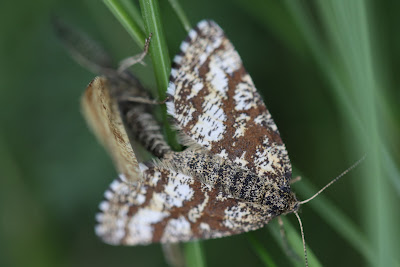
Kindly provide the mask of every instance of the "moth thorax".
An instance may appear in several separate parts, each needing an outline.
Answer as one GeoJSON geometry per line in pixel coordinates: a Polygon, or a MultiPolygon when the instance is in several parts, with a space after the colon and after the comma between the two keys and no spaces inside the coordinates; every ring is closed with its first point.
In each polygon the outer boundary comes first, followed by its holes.
{"type": "Polygon", "coordinates": [[[299,204],[298,200],[296,198],[295,194],[291,191],[290,186],[285,184],[284,185],[274,182],[267,184],[263,189],[263,198],[260,204],[264,206],[272,215],[273,217],[297,211],[299,204]]]}
{"type": "Polygon", "coordinates": [[[288,199],[287,206],[287,210],[282,214],[284,214],[290,213],[297,212],[300,206],[300,204],[295,195],[291,190],[288,199]]]}

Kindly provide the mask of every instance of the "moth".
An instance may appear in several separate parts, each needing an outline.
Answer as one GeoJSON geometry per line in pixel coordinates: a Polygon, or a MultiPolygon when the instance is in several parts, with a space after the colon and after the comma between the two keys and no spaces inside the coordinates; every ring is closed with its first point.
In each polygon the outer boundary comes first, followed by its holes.
{"type": "Polygon", "coordinates": [[[139,164],[129,142],[128,135],[116,102],[107,83],[101,78],[96,78],[88,87],[82,101],[84,113],[89,123],[111,153],[122,175],[114,181],[104,195],[105,199],[100,205],[101,212],[96,216],[97,221],[96,232],[106,243],[130,245],[145,244],[156,242],[178,242],[227,236],[258,229],[275,217],[298,209],[298,202],[290,189],[291,166],[287,153],[276,126],[249,76],[244,69],[240,57],[219,26],[211,21],[202,21],[189,34],[188,39],[181,44],[181,53],[175,57],[169,83],[167,108],[181,134],[180,141],[188,148],[183,151],[166,153],[159,161],[139,164]],[[126,180],[127,173],[135,177],[126,180]],[[122,167],[129,167],[130,171],[124,171],[122,167]],[[133,184],[128,181],[138,181],[133,184]]]}
{"type": "Polygon", "coordinates": [[[181,52],[174,58],[168,90],[167,110],[179,132],[179,140],[187,149],[178,153],[168,148],[152,162],[138,163],[128,137],[131,130],[124,122],[124,113],[112,93],[113,89],[103,78],[96,78],[86,90],[82,103],[89,124],[112,154],[121,175],[112,182],[99,206],[100,211],[96,216],[97,224],[94,231],[104,242],[114,245],[144,245],[157,242],[166,243],[184,242],[199,239],[218,238],[255,230],[262,227],[275,217],[294,212],[301,223],[297,212],[300,206],[309,200],[299,202],[290,187],[292,172],[289,157],[276,125],[243,65],[239,55],[220,27],[214,21],[204,20],[191,30],[180,46],[181,52]]]}
{"type": "MultiPolygon", "coordinates": [[[[138,181],[140,175],[137,171],[137,160],[133,152],[138,142],[156,157],[161,157],[171,149],[164,139],[159,125],[153,116],[150,105],[158,102],[150,100],[147,91],[133,74],[124,67],[118,69],[106,50],[86,34],[72,27],[62,20],[54,18],[53,25],[58,37],[74,59],[81,65],[94,73],[102,75],[93,80],[87,88],[85,94],[82,98],[82,110],[90,127],[103,145],[111,155],[119,173],[123,174],[128,181],[138,181]]],[[[146,41],[144,52],[136,56],[123,61],[122,65],[140,62],[146,54],[151,36],[146,41]]]]}

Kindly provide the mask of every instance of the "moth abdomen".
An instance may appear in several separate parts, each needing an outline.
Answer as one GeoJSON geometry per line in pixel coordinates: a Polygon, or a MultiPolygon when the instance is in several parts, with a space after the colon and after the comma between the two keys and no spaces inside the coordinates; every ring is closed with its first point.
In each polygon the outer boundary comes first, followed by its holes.
{"type": "Polygon", "coordinates": [[[167,153],[171,152],[171,148],[166,142],[161,130],[160,126],[153,116],[147,109],[146,104],[139,104],[135,103],[124,108],[123,113],[127,127],[129,131],[134,138],[140,143],[151,153],[158,158],[162,158],[167,153]]]}

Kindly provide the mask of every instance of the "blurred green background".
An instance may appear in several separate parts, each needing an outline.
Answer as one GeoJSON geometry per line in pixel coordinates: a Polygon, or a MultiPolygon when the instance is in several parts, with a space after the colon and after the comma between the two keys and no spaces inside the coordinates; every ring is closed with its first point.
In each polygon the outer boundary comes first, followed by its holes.
{"type": "MultiPolygon", "coordinates": [[[[302,200],[315,192],[305,194],[302,185],[310,183],[319,189],[366,153],[368,158],[362,165],[301,210],[307,244],[323,266],[399,266],[400,184],[399,169],[399,91],[400,37],[398,33],[400,1],[322,1],[210,0],[196,1],[182,0],[181,4],[192,26],[203,18],[213,19],[222,27],[237,49],[279,128],[296,172],[305,178],[293,187],[302,200]]],[[[94,234],[94,216],[104,191],[116,174],[109,158],[89,131],[80,113],[79,99],[86,86],[94,76],[73,61],[55,37],[51,23],[51,16],[56,15],[89,34],[103,44],[117,60],[136,54],[141,50],[101,1],[38,1],[3,1],[0,5],[0,210],[0,266],[166,266],[160,244],[143,247],[114,247],[101,243],[94,234]]],[[[261,249],[270,255],[272,264],[283,266],[294,264],[279,246],[275,237],[277,221],[251,235],[243,235],[201,242],[207,266],[264,266],[259,250],[254,249],[255,244],[261,244],[261,249]]],[[[169,3],[160,0],[161,14],[170,56],[175,54],[186,33],[169,3]]],[[[133,70],[154,93],[156,85],[150,63],[146,67],[134,65],[133,70]]],[[[299,233],[296,217],[290,214],[287,218],[299,233]]]]}

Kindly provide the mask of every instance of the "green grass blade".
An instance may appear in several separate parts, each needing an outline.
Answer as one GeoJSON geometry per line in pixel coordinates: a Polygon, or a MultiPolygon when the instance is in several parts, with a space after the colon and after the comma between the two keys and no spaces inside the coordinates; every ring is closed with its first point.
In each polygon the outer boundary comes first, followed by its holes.
{"type": "Polygon", "coordinates": [[[256,253],[265,266],[273,267],[277,266],[274,262],[272,258],[263,246],[261,242],[256,239],[255,236],[254,232],[251,232],[246,235],[246,236],[255,253],[256,253]]]}
{"type": "Polygon", "coordinates": [[[330,54],[328,53],[319,39],[317,32],[310,20],[311,15],[305,9],[300,2],[287,0],[285,2],[290,12],[295,20],[296,24],[303,36],[303,37],[309,48],[310,53],[314,56],[314,59],[321,69],[323,74],[325,75],[332,85],[331,89],[335,91],[332,95],[338,103],[340,103],[344,113],[353,118],[353,127],[360,129],[364,128],[355,109],[353,104],[347,94],[349,90],[348,85],[343,82],[337,75],[337,70],[328,56],[330,54]]]}
{"type": "Polygon", "coordinates": [[[202,250],[201,242],[197,241],[196,242],[192,242],[186,243],[184,248],[186,261],[187,266],[192,267],[204,267],[206,266],[206,262],[203,249],[202,250]]]}
{"type": "MultiPolygon", "coordinates": [[[[288,256],[290,260],[294,266],[304,266],[304,253],[302,239],[300,234],[300,230],[298,227],[297,229],[282,215],[282,219],[284,223],[284,227],[288,244],[293,251],[298,255],[298,258],[288,256]]],[[[268,228],[272,234],[275,239],[284,251],[286,249],[283,242],[282,236],[280,232],[280,227],[277,221],[269,223],[268,228]]],[[[306,244],[307,251],[307,255],[309,266],[322,266],[322,265],[310,247],[306,244]]],[[[305,228],[305,238],[307,243],[307,231],[305,228]]],[[[289,216],[294,216],[293,214],[289,216]]]]}
{"type": "Polygon", "coordinates": [[[192,27],[187,17],[179,3],[178,0],[169,0],[169,2],[179,19],[184,28],[188,33],[192,27]]]}
{"type": "MultiPolygon", "coordinates": [[[[140,7],[141,7],[144,24],[147,35],[153,34],[150,44],[150,53],[153,65],[154,72],[157,84],[158,94],[159,99],[165,99],[167,87],[168,87],[171,64],[162,25],[159,9],[158,0],[140,0],[140,7]]],[[[176,140],[174,132],[169,125],[167,116],[166,107],[162,105],[162,117],[164,124],[164,129],[166,133],[166,137],[169,144],[175,149],[179,149],[179,146],[176,140]]]]}
{"type": "Polygon", "coordinates": [[[124,27],[134,40],[140,47],[144,46],[146,36],[144,35],[143,28],[143,23],[140,14],[134,5],[130,1],[126,0],[102,0],[105,4],[124,27]]]}
{"type": "Polygon", "coordinates": [[[138,25],[143,32],[144,32],[144,26],[140,10],[139,10],[133,2],[132,0],[119,0],[121,4],[132,19],[135,21],[136,25],[138,25]]]}
{"type": "Polygon", "coordinates": [[[171,63],[168,50],[166,43],[159,10],[158,0],[140,0],[140,5],[144,22],[146,33],[148,36],[151,32],[153,35],[150,45],[150,52],[153,64],[155,76],[158,88],[158,94],[161,99],[165,98],[166,94],[166,90],[168,86],[169,80],[169,76],[171,67],[171,63]]]}
{"type": "Polygon", "coordinates": [[[393,159],[385,147],[382,147],[383,162],[385,162],[385,166],[386,166],[385,170],[395,189],[398,196],[400,196],[400,172],[393,159]]]}
{"type": "MultiPolygon", "coordinates": [[[[373,263],[376,253],[367,239],[359,230],[355,224],[340,210],[322,194],[317,197],[317,199],[309,202],[302,208],[306,208],[309,206],[324,219],[326,223],[330,225],[334,229],[358,251],[371,264],[373,263]]],[[[305,199],[313,195],[319,190],[309,182],[307,178],[302,175],[296,168],[294,172],[302,177],[301,181],[294,184],[295,190],[298,193],[305,199]]]]}
{"type": "MultiPolygon", "coordinates": [[[[368,150],[367,168],[364,168],[363,181],[360,187],[360,193],[364,203],[362,210],[369,238],[374,244],[377,254],[374,265],[383,266],[391,266],[397,256],[397,252],[400,247],[399,241],[393,236],[400,221],[398,211],[393,209],[391,193],[391,186],[384,172],[387,168],[384,161],[381,148],[385,145],[381,137],[385,135],[386,129],[381,123],[381,113],[378,108],[385,104],[381,102],[383,98],[381,84],[376,74],[373,55],[380,55],[373,52],[369,25],[372,21],[368,14],[368,3],[361,1],[338,2],[334,1],[327,1],[323,3],[319,2],[318,6],[331,41],[334,45],[334,52],[341,64],[344,75],[343,79],[347,81],[350,86],[348,96],[353,98],[353,102],[359,111],[365,132],[357,135],[359,150],[368,150]]],[[[353,121],[350,117],[348,122],[350,125],[353,121]]]]}
{"type": "Polygon", "coordinates": [[[235,0],[234,2],[249,13],[250,13],[252,17],[279,37],[287,47],[287,48],[295,51],[300,54],[305,49],[306,45],[301,35],[298,31],[294,30],[292,26],[294,24],[293,19],[290,14],[285,8],[281,1],[269,0],[265,0],[261,1],[257,0],[235,0]]]}

